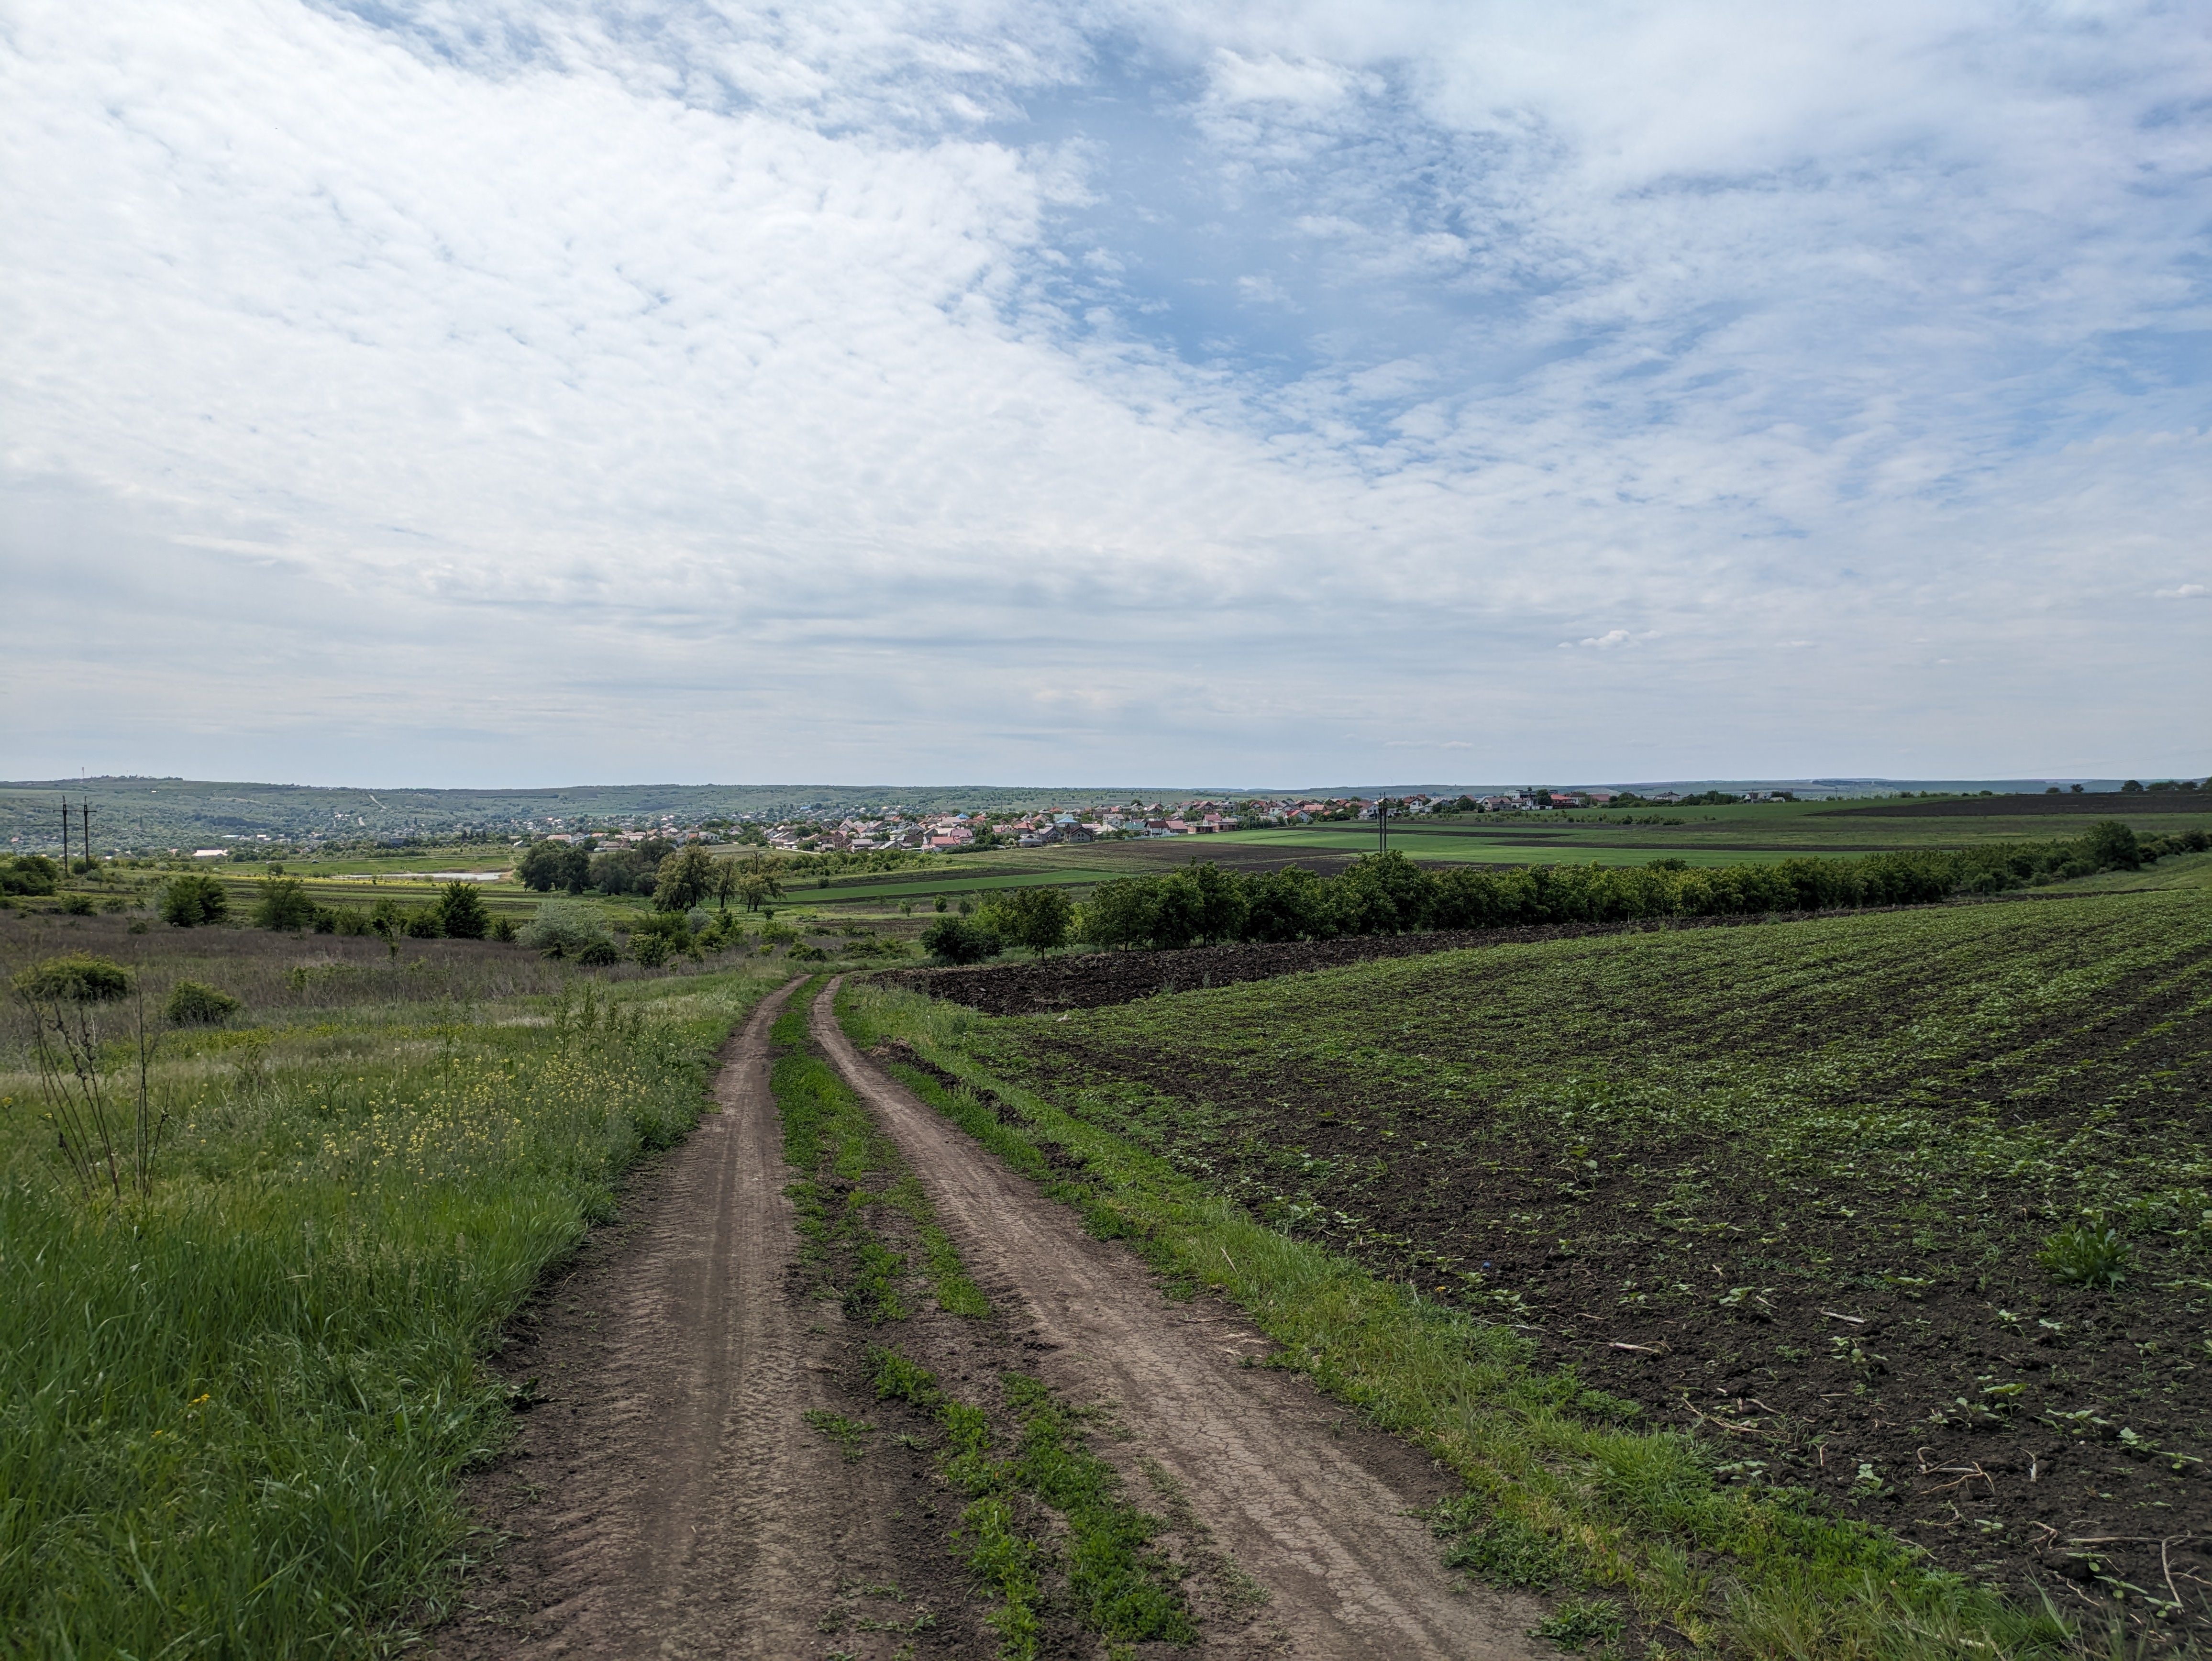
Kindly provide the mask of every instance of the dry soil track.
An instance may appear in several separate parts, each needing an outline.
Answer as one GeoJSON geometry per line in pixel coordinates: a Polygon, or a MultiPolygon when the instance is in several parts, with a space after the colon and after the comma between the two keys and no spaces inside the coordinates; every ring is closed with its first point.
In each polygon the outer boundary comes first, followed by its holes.
{"type": "Polygon", "coordinates": [[[831,1402],[839,1342],[783,1284],[795,1250],[779,1121],[769,1086],[768,1031],[790,995],[789,986],[764,1001],[731,1043],[715,1086],[719,1105],[624,1208],[639,1218],[612,1250],[543,1299],[550,1331],[526,1342],[550,1398],[526,1418],[520,1445],[497,1471],[498,1491],[477,1495],[481,1512],[515,1536],[464,1614],[437,1635],[437,1652],[447,1657],[813,1657],[824,1647],[814,1623],[826,1595],[842,1576],[896,1575],[902,1542],[888,1538],[896,1506],[872,1466],[846,1463],[799,1415],[831,1402]]]}
{"type": "Polygon", "coordinates": [[[1296,1656],[1524,1658],[1544,1653],[1524,1635],[1537,1609],[1526,1601],[1454,1587],[1425,1525],[1410,1513],[1441,1492],[1437,1475],[1416,1457],[1378,1455],[1377,1439],[1332,1433],[1344,1415],[1298,1378],[1238,1363],[1268,1348],[1258,1333],[1204,1307],[1169,1305],[1128,1250],[1088,1237],[1068,1209],[1054,1203],[861,1056],[836,1024],[834,982],[811,1009],[812,1035],[899,1146],[978,1281],[1035,1341],[1031,1364],[1048,1382],[1075,1399],[1111,1399],[1136,1439],[1124,1451],[1156,1460],[1179,1481],[1219,1545],[1272,1594],[1267,1620],[1296,1656]]]}

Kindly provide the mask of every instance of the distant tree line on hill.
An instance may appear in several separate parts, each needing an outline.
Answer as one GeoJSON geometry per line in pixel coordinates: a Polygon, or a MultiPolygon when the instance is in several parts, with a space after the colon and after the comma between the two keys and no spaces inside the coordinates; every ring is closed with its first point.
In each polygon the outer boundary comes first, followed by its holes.
{"type": "Polygon", "coordinates": [[[1029,889],[994,903],[974,918],[945,919],[923,937],[923,945],[943,961],[971,962],[998,954],[1010,942],[1050,949],[1071,936],[1107,948],[1169,948],[1241,941],[1281,942],[1428,929],[1472,929],[1932,904],[1965,894],[1992,894],[2118,869],[2135,869],[2165,855],[2206,849],[2204,831],[2140,840],[2126,824],[2108,820],[2075,837],[1957,850],[1899,851],[1848,860],[1794,859],[1771,864],[1697,869],[1667,857],[1642,867],[1577,866],[1422,867],[1396,851],[1363,858],[1333,879],[1296,867],[1254,876],[1200,862],[1160,876],[1121,879],[1098,885],[1086,904],[1055,924],[1040,916],[1032,924],[1018,909],[1018,897],[1060,891],[1029,889]]]}

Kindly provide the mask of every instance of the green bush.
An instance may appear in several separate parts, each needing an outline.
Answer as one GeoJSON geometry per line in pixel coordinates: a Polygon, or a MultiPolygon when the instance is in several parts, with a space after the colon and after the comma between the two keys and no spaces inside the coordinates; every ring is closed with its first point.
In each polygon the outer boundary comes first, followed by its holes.
{"type": "Polygon", "coordinates": [[[483,940],[489,925],[489,912],[476,884],[464,880],[458,880],[444,885],[432,910],[436,915],[441,934],[447,938],[483,940]]]}
{"type": "Polygon", "coordinates": [[[273,876],[262,879],[252,914],[253,924],[264,929],[287,931],[313,927],[316,921],[317,908],[300,879],[273,876]]]}
{"type": "Polygon", "coordinates": [[[171,879],[164,891],[160,912],[164,921],[173,926],[185,928],[222,922],[228,910],[228,897],[223,884],[210,875],[200,873],[185,873],[171,879]]]}
{"type": "Polygon", "coordinates": [[[169,1024],[176,1026],[220,1025],[241,1007],[240,1000],[213,986],[190,980],[177,982],[165,1004],[163,1013],[169,1024]]]}
{"type": "Polygon", "coordinates": [[[7,865],[0,867],[0,893],[9,895],[29,895],[49,896],[55,892],[60,873],[58,861],[37,855],[15,855],[7,865]]]}
{"type": "Polygon", "coordinates": [[[580,958],[586,949],[604,945],[612,957],[612,939],[605,923],[595,907],[584,901],[552,898],[541,903],[534,915],[522,926],[517,935],[520,943],[552,956],[580,958]]]}
{"type": "Polygon", "coordinates": [[[1076,909],[1065,892],[1057,887],[1038,886],[1015,890],[988,902],[981,918],[1008,940],[1043,953],[1066,944],[1073,929],[1076,909]]]}
{"type": "Polygon", "coordinates": [[[111,960],[82,952],[48,958],[13,976],[11,984],[24,997],[40,1002],[68,1002],[82,1005],[117,1001],[127,995],[136,985],[129,970],[111,960]]]}
{"type": "Polygon", "coordinates": [[[997,956],[1004,949],[1000,935],[988,923],[947,916],[931,924],[922,934],[921,943],[926,951],[941,962],[954,964],[971,964],[997,956]]]}
{"type": "Polygon", "coordinates": [[[88,894],[74,893],[63,897],[59,909],[65,914],[79,916],[90,916],[94,914],[95,908],[93,897],[88,894]]]}

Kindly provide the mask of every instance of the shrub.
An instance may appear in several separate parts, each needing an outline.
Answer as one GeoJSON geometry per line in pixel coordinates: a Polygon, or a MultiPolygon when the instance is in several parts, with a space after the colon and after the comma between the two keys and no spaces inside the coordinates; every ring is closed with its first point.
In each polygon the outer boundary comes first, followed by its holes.
{"type": "Polygon", "coordinates": [[[2087,1287],[2118,1287],[2132,1261],[2132,1249],[2114,1227],[2085,1223],[2059,1231],[2044,1242],[2037,1260],[2039,1265],[2060,1281],[2087,1287]]]}
{"type": "Polygon", "coordinates": [[[457,939],[483,939],[489,924],[489,914],[477,885],[465,880],[458,880],[444,885],[433,908],[443,936],[457,939]]]}
{"type": "Polygon", "coordinates": [[[82,952],[48,958],[16,974],[10,983],[21,995],[40,1002],[64,1002],[85,1005],[117,1001],[131,993],[135,983],[129,971],[113,961],[82,952]]]}
{"type": "Polygon", "coordinates": [[[619,961],[619,954],[611,938],[588,942],[574,953],[574,960],[583,965],[595,967],[611,965],[619,961]]]}
{"type": "Polygon", "coordinates": [[[2094,825],[2080,837],[2085,855],[2100,869],[2139,869],[2142,863],[2142,850],[2135,833],[2126,824],[2117,820],[2106,820],[2094,825]]]}
{"type": "Polygon", "coordinates": [[[165,889],[160,910],[164,921],[176,927],[187,928],[219,922],[228,912],[228,897],[222,883],[209,874],[187,872],[173,878],[165,889]]]}
{"type": "Polygon", "coordinates": [[[317,908],[313,925],[314,932],[347,937],[366,936],[374,933],[370,914],[354,907],[325,907],[317,908]]]}
{"type": "Polygon", "coordinates": [[[513,942],[517,939],[518,928],[512,917],[504,913],[493,917],[487,931],[487,938],[501,942],[513,942]]]}
{"type": "Polygon", "coordinates": [[[632,932],[631,953],[637,962],[649,967],[659,967],[678,953],[699,954],[690,925],[684,916],[664,912],[642,919],[632,932]]]}
{"type": "Polygon", "coordinates": [[[1042,953],[1066,944],[1074,922],[1075,909],[1062,889],[1039,886],[1018,890],[994,900],[986,911],[991,926],[1016,943],[1042,953]]]}
{"type": "Polygon", "coordinates": [[[400,931],[406,938],[421,939],[441,939],[444,933],[439,916],[434,909],[425,909],[407,913],[400,923],[400,931]]]}
{"type": "Polygon", "coordinates": [[[550,899],[541,903],[533,916],[523,925],[516,936],[521,944],[552,956],[584,959],[584,953],[592,947],[604,946],[609,954],[605,961],[614,961],[612,940],[604,920],[591,904],[577,900],[550,899]]]}
{"type": "Polygon", "coordinates": [[[38,855],[15,855],[5,867],[0,867],[0,892],[10,895],[30,895],[50,896],[55,892],[60,873],[57,861],[38,855]]]}
{"type": "Polygon", "coordinates": [[[191,980],[182,980],[175,984],[164,1007],[164,1017],[173,1026],[220,1025],[241,1007],[240,1000],[215,987],[191,980]]]}
{"type": "Polygon", "coordinates": [[[300,879],[274,876],[262,879],[252,918],[256,926],[269,930],[295,930],[314,925],[317,909],[300,879]]]}
{"type": "Polygon", "coordinates": [[[67,896],[62,900],[59,909],[65,914],[81,916],[89,916],[94,913],[94,904],[91,896],[79,893],[67,896]]]}
{"type": "Polygon", "coordinates": [[[946,964],[969,965],[999,955],[1003,948],[1000,935],[988,924],[947,916],[931,924],[921,935],[921,946],[933,957],[946,964]]]}

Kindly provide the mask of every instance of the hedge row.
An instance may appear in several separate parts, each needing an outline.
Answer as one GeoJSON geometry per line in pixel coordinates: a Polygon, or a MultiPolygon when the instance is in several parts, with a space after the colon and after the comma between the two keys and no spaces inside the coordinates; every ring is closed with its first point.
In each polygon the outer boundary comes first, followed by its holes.
{"type": "Polygon", "coordinates": [[[1424,869],[1397,851],[1362,859],[1333,879],[1296,867],[1255,876],[1197,863],[1162,877],[1120,879],[1099,885],[1078,916],[1077,934],[1096,946],[1167,948],[1232,941],[1281,942],[1434,928],[1466,929],[1931,904],[1964,894],[1994,893],[2115,869],[2131,869],[2167,853],[2201,850],[2208,843],[2202,830],[2142,843],[2124,824],[2100,823],[2079,837],[1966,849],[1887,852],[1850,860],[1795,859],[1771,864],[1696,869],[1667,858],[1640,867],[1565,866],[1424,869]]]}

